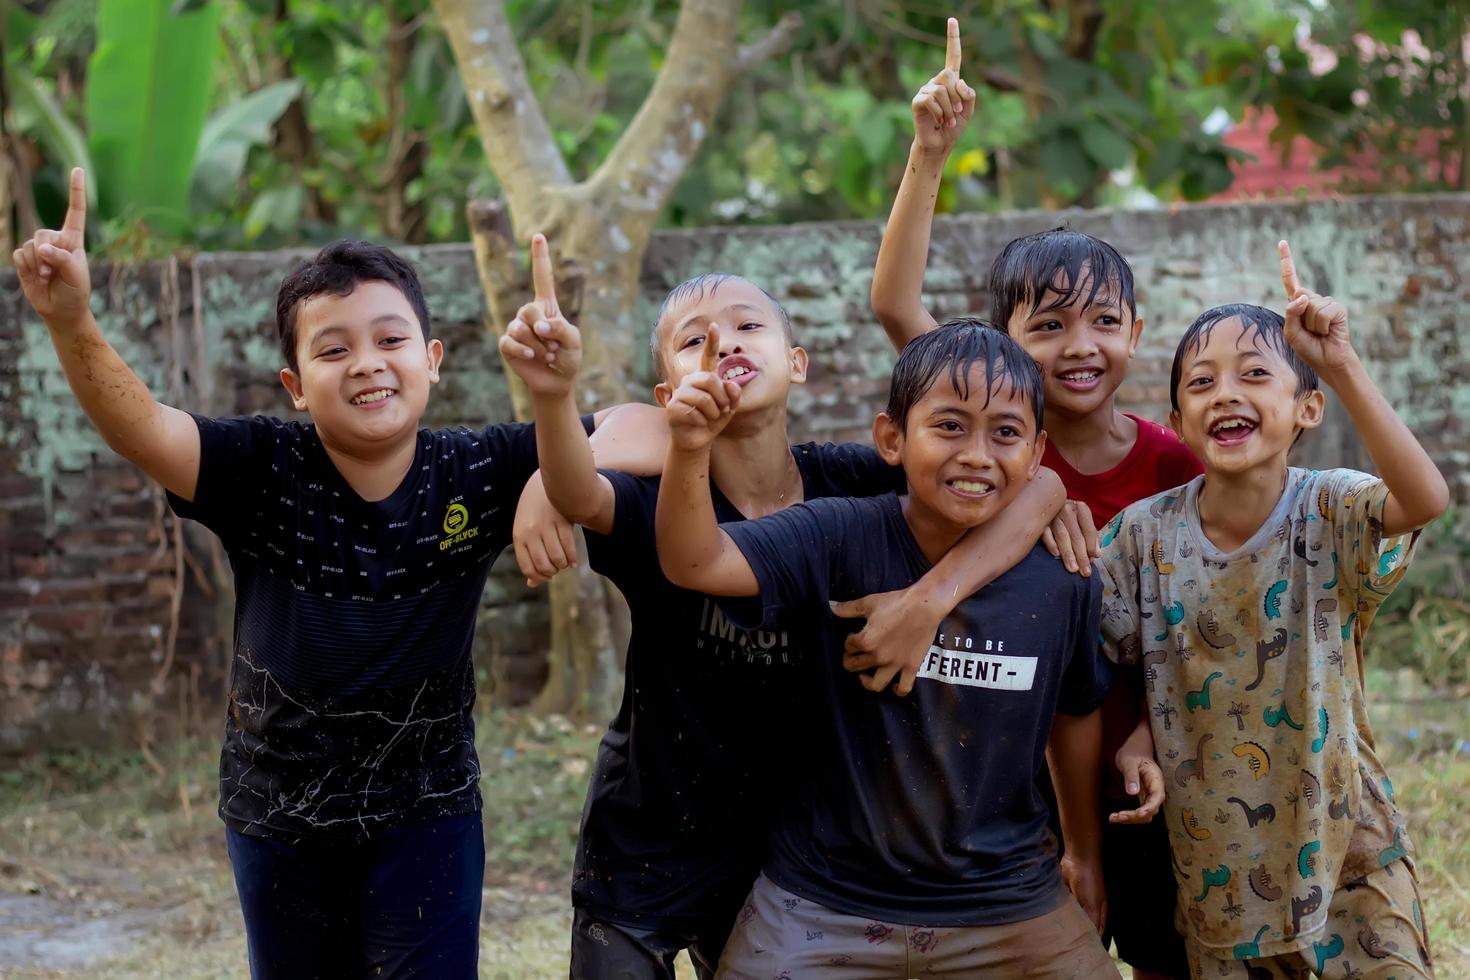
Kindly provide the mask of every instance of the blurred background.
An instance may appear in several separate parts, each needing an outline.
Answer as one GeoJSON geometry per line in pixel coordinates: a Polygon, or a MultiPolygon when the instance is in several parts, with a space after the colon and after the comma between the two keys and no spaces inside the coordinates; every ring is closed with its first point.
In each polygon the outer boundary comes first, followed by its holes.
{"type": "MultiPolygon", "coordinates": [[[[0,255],[62,217],[69,168],[88,169],[96,312],[104,331],[164,401],[212,414],[287,411],[275,378],[274,288],[307,248],[349,235],[404,246],[418,264],[449,359],[426,422],[484,424],[526,410],[501,370],[490,331],[528,294],[521,242],[545,230],[558,251],[567,307],[588,334],[588,406],[647,396],[646,325],[662,293],[690,273],[720,268],[749,276],[781,299],[815,362],[810,383],[792,397],[795,436],[863,439],[892,358],[866,304],[874,253],[909,150],[912,94],[943,65],[945,17],[958,16],[978,111],[947,164],[925,298],[939,316],[985,311],[985,269],[1004,241],[1064,222],[1113,241],[1135,266],[1146,343],[1121,397],[1127,409],[1161,419],[1173,342],[1199,309],[1229,299],[1278,304],[1274,241],[1292,238],[1307,285],[1347,301],[1369,367],[1449,477],[1458,506],[1424,533],[1415,565],[1374,629],[1368,687],[1378,733],[1417,841],[1429,926],[1443,977],[1470,976],[1470,722],[1470,589],[1470,247],[1470,0],[974,0],[829,0],[798,4],[746,0],[4,0],[0,15],[0,255]]],[[[158,492],[103,447],[69,395],[45,336],[6,271],[0,287],[0,977],[243,977],[245,944],[215,809],[221,679],[229,661],[232,592],[218,544],[169,515],[158,492]]],[[[477,640],[488,855],[482,972],[487,977],[565,976],[568,872],[592,751],[620,691],[621,612],[596,579],[560,576],[547,598],[527,590],[503,560],[486,590],[477,640]]],[[[1368,465],[1339,414],[1302,452],[1311,465],[1368,465]]]]}

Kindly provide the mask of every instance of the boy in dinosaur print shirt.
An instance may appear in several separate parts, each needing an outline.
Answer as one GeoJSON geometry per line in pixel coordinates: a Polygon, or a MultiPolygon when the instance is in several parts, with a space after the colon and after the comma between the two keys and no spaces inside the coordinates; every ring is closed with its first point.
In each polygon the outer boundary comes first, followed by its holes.
{"type": "Polygon", "coordinates": [[[1282,243],[1282,278],[1290,298],[1285,318],[1263,308],[1237,304],[1208,310],[1189,328],[1176,351],[1171,378],[1172,424],[1205,465],[1203,477],[1125,509],[1103,532],[1104,646],[1110,657],[1143,666],[1151,735],[1167,780],[1166,802],[1182,932],[1195,978],[1432,976],[1409,838],[1369,727],[1362,686],[1362,639],[1378,607],[1404,575],[1418,529],[1446,508],[1449,492],[1439,472],[1369,379],[1348,340],[1347,315],[1339,303],[1300,289],[1288,247],[1282,243]],[[1338,393],[1382,478],[1342,468],[1318,472],[1287,467],[1286,455],[1301,431],[1320,424],[1324,406],[1318,375],[1338,393]]]}

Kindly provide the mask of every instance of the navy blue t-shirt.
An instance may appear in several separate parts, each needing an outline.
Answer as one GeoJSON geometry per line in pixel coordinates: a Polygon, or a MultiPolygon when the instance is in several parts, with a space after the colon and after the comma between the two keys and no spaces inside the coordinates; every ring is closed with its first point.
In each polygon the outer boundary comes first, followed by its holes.
{"type": "Polygon", "coordinates": [[[518,497],[537,464],[534,428],[517,424],[418,432],[414,460],[399,487],[383,501],[365,502],[331,463],[313,425],[258,416],[218,419],[196,416],[201,442],[200,474],[192,503],[169,494],[173,511],[215,531],[229,556],[236,585],[234,645],[220,774],[220,816],[236,832],[268,836],[338,833],[357,837],[418,821],[480,809],[479,774],[472,717],[475,687],[470,651],[478,606],[489,567],[509,541],[518,497]]]}
{"type": "MultiPolygon", "coordinates": [[[[774,746],[786,753],[807,709],[796,703],[797,688],[789,676],[813,652],[796,642],[784,623],[762,631],[739,630],[716,599],[675,587],[661,574],[653,529],[660,480],[607,472],[617,498],[612,533],[586,535],[590,565],[620,588],[630,607],[631,625],[622,702],[599,747],[582,822],[573,883],[573,903],[611,921],[656,928],[703,927],[712,919],[730,920],[745,897],[763,862],[770,812],[779,803],[784,769],[772,755],[774,746]]],[[[903,484],[902,470],[883,464],[871,447],[804,444],[792,448],[807,498],[888,492],[903,484]]],[[[715,515],[722,521],[740,521],[743,515],[713,486],[715,515]]]]}
{"type": "Polygon", "coordinates": [[[1057,907],[1061,885],[1055,845],[1037,784],[1055,711],[1084,716],[1101,704],[1112,676],[1098,646],[1100,605],[1097,579],[1074,575],[1039,546],[982,591],[963,601],[943,623],[910,696],[870,693],[840,664],[843,639],[855,626],[830,614],[827,603],[908,587],[931,568],[908,527],[898,496],[818,500],[761,519],[724,526],[759,579],[764,619],[813,623],[826,654],[810,657],[802,691],[805,708],[814,716],[805,743],[787,748],[801,758],[801,779],[775,822],[765,873],[780,886],[833,910],[890,922],[931,926],[995,925],[1033,918],[1057,907]]]}

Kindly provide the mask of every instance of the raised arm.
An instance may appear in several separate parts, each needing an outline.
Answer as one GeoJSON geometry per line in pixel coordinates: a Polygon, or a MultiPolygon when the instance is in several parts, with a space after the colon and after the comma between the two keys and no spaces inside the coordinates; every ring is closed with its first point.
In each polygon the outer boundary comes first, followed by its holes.
{"type": "Polygon", "coordinates": [[[500,339],[499,348],[506,363],[524,380],[531,394],[536,425],[537,450],[543,485],[552,506],[569,520],[604,534],[611,530],[616,504],[610,483],[597,472],[593,453],[574,398],[574,381],[581,362],[580,332],[561,315],[556,299],[548,244],[539,233],[532,238],[531,259],[535,299],[521,308],[500,339]]]}
{"type": "Polygon", "coordinates": [[[1416,530],[1443,513],[1449,505],[1449,491],[1444,478],[1416,438],[1384,398],[1350,343],[1347,312],[1339,302],[1301,288],[1289,246],[1284,240],[1279,245],[1282,280],[1289,298],[1285,316],[1285,334],[1294,349],[1338,395],[1389,491],[1383,510],[1383,532],[1390,536],[1416,530]]]}
{"type": "Polygon", "coordinates": [[[662,571],[677,586],[716,596],[758,596],[759,584],[749,562],[716,521],[710,487],[710,444],[733,416],[741,388],[733,382],[722,381],[714,374],[719,350],[718,327],[711,323],[702,350],[701,370],[687,375],[666,404],[670,439],[656,510],[656,541],[662,571]]]}
{"type": "Polygon", "coordinates": [[[911,104],[916,132],[908,161],[881,243],[870,293],[870,304],[893,345],[901,351],[909,341],[935,327],[935,321],[922,304],[922,290],[936,200],[947,158],[968,123],[975,109],[975,93],[960,77],[961,53],[958,20],[949,18],[947,28],[947,49],[944,69],[921,88],[911,104]]]}
{"type": "Polygon", "coordinates": [[[84,171],[72,170],[67,214],[59,231],[41,230],[12,254],[24,295],[45,324],[68,382],[80,405],[109,447],[180,498],[192,501],[197,486],[200,457],[200,440],[197,425],[188,413],[160,404],[102,335],[89,307],[90,278],[85,249],[86,190],[84,171]]]}

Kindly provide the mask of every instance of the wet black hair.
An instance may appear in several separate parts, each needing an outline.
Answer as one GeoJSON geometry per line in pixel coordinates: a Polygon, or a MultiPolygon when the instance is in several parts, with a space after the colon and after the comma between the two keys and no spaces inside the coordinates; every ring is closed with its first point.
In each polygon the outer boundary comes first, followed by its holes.
{"type": "Polygon", "coordinates": [[[660,378],[667,378],[667,371],[662,355],[660,331],[666,315],[672,307],[691,299],[698,301],[718,290],[720,286],[729,281],[745,282],[755,287],[764,295],[778,315],[789,346],[792,342],[793,336],[789,316],[783,306],[768,292],[742,276],[728,273],[705,273],[688,279],[675,286],[660,304],[650,335],[650,347],[654,365],[660,378]]]}
{"type": "Polygon", "coordinates": [[[1301,358],[1285,338],[1283,315],[1259,306],[1235,303],[1218,306],[1205,311],[1187,328],[1175,352],[1171,370],[1170,393],[1172,409],[1177,412],[1180,407],[1178,393],[1186,356],[1207,344],[1214,327],[1225,321],[1237,318],[1243,323],[1242,341],[1249,337],[1258,350],[1263,344],[1276,352],[1289,364],[1297,379],[1296,397],[1300,398],[1319,388],[1319,380],[1315,370],[1301,358]]]}
{"type": "Polygon", "coordinates": [[[993,321],[1001,330],[1008,330],[1012,314],[1028,305],[1027,317],[1040,310],[1049,289],[1056,290],[1056,299],[1044,308],[1048,311],[1062,309],[1081,299],[1084,306],[1092,304],[1100,295],[1117,299],[1128,310],[1123,319],[1131,321],[1136,315],[1133,272],[1130,265],[1113,246],[1091,235],[1060,227],[1012,240],[1001,251],[992,264],[989,276],[990,309],[993,321]]]}
{"type": "Polygon", "coordinates": [[[343,297],[349,295],[361,282],[376,281],[387,283],[401,292],[418,318],[426,341],[430,333],[430,317],[419,279],[412,265],[390,249],[369,242],[343,239],[327,245],[317,255],[288,274],[278,289],[276,308],[277,329],[281,353],[291,371],[299,370],[296,348],[297,336],[297,314],[302,303],[318,295],[327,294],[343,297]]]}
{"type": "Polygon", "coordinates": [[[909,411],[934,385],[942,372],[948,369],[948,379],[962,398],[969,398],[969,372],[976,363],[985,363],[987,392],[993,392],[997,383],[1007,383],[1013,392],[1023,395],[1031,405],[1038,433],[1043,427],[1043,384],[1039,368],[1017,341],[989,322],[970,317],[952,319],[911,341],[900,354],[893,370],[886,414],[900,429],[904,429],[909,411]]]}

